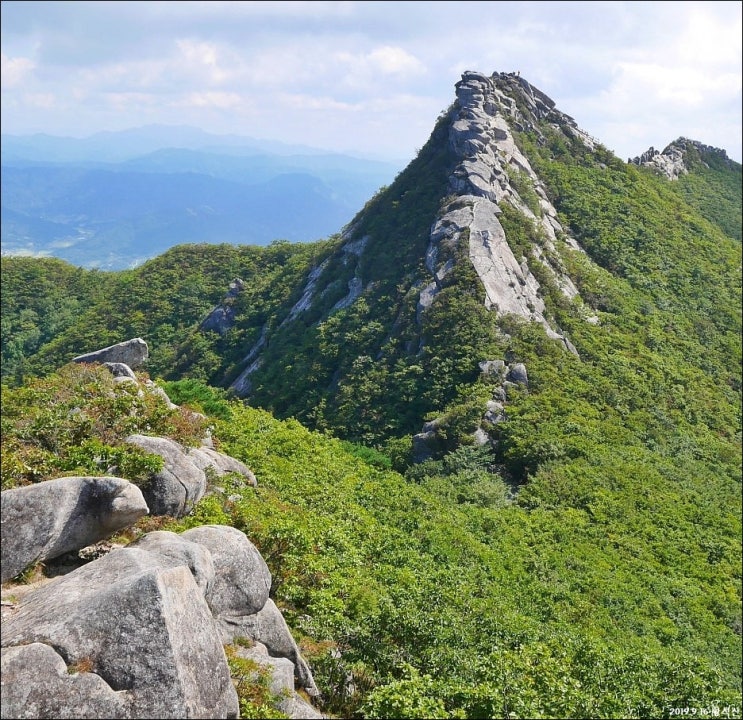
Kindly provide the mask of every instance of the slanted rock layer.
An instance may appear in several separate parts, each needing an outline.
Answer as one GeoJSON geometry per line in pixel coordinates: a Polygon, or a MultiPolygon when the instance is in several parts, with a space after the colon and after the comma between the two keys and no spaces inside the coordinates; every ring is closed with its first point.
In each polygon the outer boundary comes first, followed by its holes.
{"type": "MultiPolygon", "coordinates": [[[[539,283],[529,268],[527,257],[515,257],[499,217],[503,203],[508,203],[535,225],[543,239],[543,246],[534,245],[531,251],[534,258],[548,270],[564,294],[571,299],[579,293],[559,263],[555,247],[558,237],[574,249],[580,249],[576,241],[565,232],[540,180],[516,145],[509,123],[533,125],[539,119],[548,118],[591,147],[593,140],[579,130],[572,119],[556,110],[552,101],[524,80],[511,74],[497,73],[490,77],[467,71],[457,85],[457,101],[451,112],[449,143],[459,161],[449,179],[452,198],[432,227],[425,263],[433,279],[420,293],[419,314],[431,305],[445,278],[454,267],[452,255],[463,236],[467,239],[470,259],[485,290],[485,306],[502,314],[513,314],[543,325],[550,336],[560,340],[564,338],[547,320],[539,283]],[[516,187],[529,190],[530,202],[519,193],[516,187]]],[[[566,341],[566,347],[574,352],[574,348],[566,341]]]]}
{"type": "MultiPolygon", "coordinates": [[[[575,347],[547,317],[542,288],[530,266],[538,262],[568,299],[578,298],[578,290],[564,268],[559,250],[563,245],[578,252],[583,249],[561,224],[544,186],[514,139],[514,130],[531,130],[541,142],[545,139],[540,129],[546,123],[570,140],[580,142],[590,149],[595,147],[594,139],[578,127],[574,119],[556,109],[554,101],[515,73],[495,73],[491,76],[467,71],[456,85],[456,101],[445,118],[444,139],[455,162],[448,179],[449,191],[430,230],[424,261],[428,276],[420,278],[416,318],[419,323],[461,258],[461,244],[467,245],[466,258],[471,262],[484,289],[486,307],[502,315],[511,314],[542,325],[551,338],[562,341],[566,349],[577,355],[575,347]],[[531,223],[538,239],[525,255],[515,254],[500,218],[507,204],[531,223]]],[[[363,211],[342,233],[343,243],[338,251],[347,267],[351,262],[356,270],[348,281],[348,293],[330,308],[330,313],[350,306],[377,282],[365,269],[375,264],[366,254],[368,242],[363,211]]],[[[321,299],[328,288],[326,274],[331,258],[327,258],[309,271],[302,294],[279,327],[299,317],[321,299]]],[[[249,395],[252,389],[251,375],[262,366],[267,340],[267,328],[247,351],[242,363],[242,370],[230,387],[241,398],[249,395]]]]}

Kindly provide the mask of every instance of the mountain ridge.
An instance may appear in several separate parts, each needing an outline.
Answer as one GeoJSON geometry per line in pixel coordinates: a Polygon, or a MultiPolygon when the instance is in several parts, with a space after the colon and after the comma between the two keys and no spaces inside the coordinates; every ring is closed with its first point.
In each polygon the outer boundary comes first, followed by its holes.
{"type": "MultiPolygon", "coordinates": [[[[279,245],[265,257],[285,255],[289,277],[304,277],[300,284],[262,292],[282,301],[258,312],[251,270],[241,270],[234,258],[225,265],[221,289],[216,281],[198,316],[170,331],[165,356],[153,349],[153,370],[171,378],[206,367],[204,378],[277,413],[342,426],[372,442],[378,431],[353,399],[362,357],[367,372],[379,375],[375,404],[389,405],[383,437],[420,426],[426,415],[452,402],[457,384],[476,380],[477,364],[510,344],[508,325],[537,322],[549,338],[573,354],[582,354],[575,337],[600,326],[607,307],[602,291],[591,286],[606,270],[631,282],[638,292],[655,272],[656,288],[641,289],[650,304],[672,300],[660,265],[674,261],[675,251],[663,233],[697,234],[710,231],[681,223],[691,180],[718,178],[721,170],[699,164],[672,185],[654,184],[643,168],[622,162],[587,134],[545,94],[514,73],[466,73],[457,85],[457,101],[441,115],[428,143],[395,181],[372,197],[341,234],[304,251],[279,245]],[[199,324],[220,306],[220,298],[227,299],[229,322],[221,323],[219,332],[199,324]],[[424,383],[423,375],[440,379],[406,403],[404,385],[424,383]],[[445,347],[456,313],[457,332],[469,338],[461,348],[445,347]],[[402,385],[393,393],[402,403],[383,401],[382,384],[393,379],[402,385]],[[248,289],[230,297],[228,285],[238,277],[248,289]],[[670,206],[651,207],[647,198],[652,195],[670,206]],[[345,348],[340,340],[343,335],[359,339],[345,348]],[[300,256],[317,259],[303,269],[300,256]],[[635,269],[640,256],[648,272],[635,269]]],[[[167,254],[139,273],[144,276],[161,273],[171,259],[205,251],[225,256],[216,244],[167,254]]],[[[121,319],[128,335],[147,336],[147,328],[121,319]]],[[[731,203],[729,217],[733,229],[741,194],[731,203]]],[[[691,271],[684,269],[682,283],[694,282],[691,271]]],[[[275,266],[265,276],[277,279],[282,272],[275,266]]],[[[706,194],[700,207],[712,207],[706,194]]]]}
{"type": "Polygon", "coordinates": [[[144,369],[174,402],[207,415],[215,446],[254,470],[260,485],[248,489],[232,483],[201,501],[179,527],[225,523],[243,530],[264,554],[276,582],[272,590],[308,659],[328,712],[343,717],[667,717],[680,708],[715,708],[732,716],[741,701],[741,392],[741,167],[694,145],[686,147],[688,170],[672,180],[650,167],[621,161],[519,75],[467,73],[418,154],[390,184],[374,194],[341,233],[311,244],[179,245],[129,271],[86,270],[55,259],[2,258],[3,482],[37,482],[60,470],[96,474],[126,456],[114,429],[130,427],[134,393],[119,406],[90,386],[89,366],[67,364],[75,356],[131,338],[145,338],[151,351],[144,369]]]}

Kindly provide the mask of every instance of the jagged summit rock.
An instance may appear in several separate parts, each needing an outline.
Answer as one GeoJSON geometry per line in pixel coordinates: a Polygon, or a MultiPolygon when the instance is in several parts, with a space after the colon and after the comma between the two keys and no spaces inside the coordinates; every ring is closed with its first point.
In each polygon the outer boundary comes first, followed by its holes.
{"type": "Polygon", "coordinates": [[[537,121],[547,118],[593,148],[592,138],[578,129],[573,119],[556,110],[553,101],[520,77],[509,73],[496,73],[490,77],[474,72],[465,72],[456,86],[457,99],[450,113],[448,142],[459,161],[448,179],[453,200],[444,206],[442,213],[431,228],[429,245],[426,252],[426,267],[433,277],[420,296],[419,309],[426,310],[442,287],[443,280],[454,267],[452,254],[464,233],[468,236],[469,258],[485,290],[485,306],[501,313],[514,314],[543,325],[550,336],[560,340],[564,337],[545,319],[540,284],[528,266],[528,258],[515,256],[498,217],[505,202],[537,225],[544,238],[544,246],[533,245],[533,256],[550,274],[567,297],[576,297],[578,291],[556,258],[557,231],[572,248],[579,249],[578,243],[565,232],[540,180],[514,140],[510,124],[535,128],[537,121]]]}
{"type": "Polygon", "coordinates": [[[628,162],[640,166],[648,167],[666,176],[671,180],[675,180],[689,172],[689,159],[690,151],[700,154],[714,154],[725,160],[729,160],[725,150],[706,145],[701,142],[682,137],[680,137],[671,143],[661,152],[652,147],[637,157],[628,159],[628,162]]]}

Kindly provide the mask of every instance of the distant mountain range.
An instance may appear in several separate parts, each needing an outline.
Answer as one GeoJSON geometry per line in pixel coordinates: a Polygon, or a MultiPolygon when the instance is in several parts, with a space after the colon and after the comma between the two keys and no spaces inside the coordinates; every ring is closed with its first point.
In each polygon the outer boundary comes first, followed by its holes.
{"type": "Polygon", "coordinates": [[[82,139],[44,135],[2,136],[2,254],[12,255],[54,256],[79,266],[112,270],[135,266],[177,244],[200,242],[265,245],[275,240],[314,241],[340,231],[379,188],[391,182],[404,164],[360,158],[245,137],[214,135],[191,127],[150,126],[118,132],[101,133],[82,139]]]}

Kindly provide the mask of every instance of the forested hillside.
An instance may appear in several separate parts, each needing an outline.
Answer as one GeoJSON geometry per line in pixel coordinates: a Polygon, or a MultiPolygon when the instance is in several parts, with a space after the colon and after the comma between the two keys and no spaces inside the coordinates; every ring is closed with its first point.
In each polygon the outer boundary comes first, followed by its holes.
{"type": "MultiPolygon", "coordinates": [[[[3,485],[44,480],[56,461],[95,432],[62,433],[47,447],[58,387],[71,384],[54,373],[75,355],[132,337],[144,337],[151,349],[147,370],[175,400],[210,414],[220,446],[255,469],[260,487],[207,498],[183,524],[232,523],[256,542],[275,576],[274,596],[299,630],[329,713],[344,717],[665,717],[741,710],[741,166],[692,142],[683,156],[684,171],[673,181],[648,165],[624,163],[584,133],[543,94],[515,76],[468,74],[417,157],[390,186],[376,194],[343,233],[312,245],[181,245],[136,269],[112,274],[80,270],[56,261],[2,257],[3,456],[14,459],[3,485]],[[485,369],[501,361],[510,368],[523,363],[529,381],[512,383],[485,369]]],[[[77,470],[94,471],[96,453],[72,453],[77,470]]],[[[121,439],[113,432],[104,441],[115,449],[121,439]]]]}

